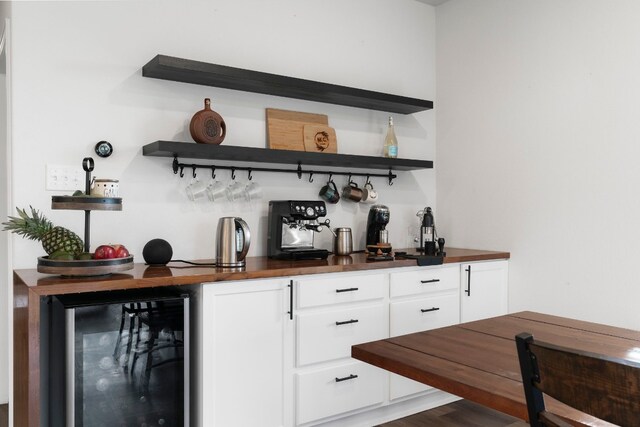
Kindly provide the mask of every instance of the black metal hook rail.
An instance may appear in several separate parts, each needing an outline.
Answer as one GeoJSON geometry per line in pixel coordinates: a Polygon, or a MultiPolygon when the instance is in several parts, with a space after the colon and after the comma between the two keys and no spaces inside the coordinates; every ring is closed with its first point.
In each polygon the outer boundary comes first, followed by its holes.
{"type": "Polygon", "coordinates": [[[368,182],[371,177],[377,177],[388,178],[388,185],[393,185],[393,181],[397,176],[390,168],[387,174],[379,173],[366,173],[344,172],[311,170],[303,169],[301,162],[298,162],[296,169],[258,167],[247,167],[212,165],[207,165],[191,163],[180,163],[177,156],[175,156],[172,165],[174,175],[179,173],[180,177],[184,177],[184,168],[192,169],[192,176],[196,178],[196,169],[207,169],[211,170],[212,178],[215,178],[215,169],[230,170],[232,171],[231,179],[236,180],[235,171],[248,171],[248,180],[252,180],[252,171],[269,172],[294,173],[301,179],[304,174],[309,174],[309,182],[313,182],[313,175],[320,175],[318,174],[329,175],[329,181],[333,175],[348,176],[350,182],[352,177],[366,177],[368,182]]]}

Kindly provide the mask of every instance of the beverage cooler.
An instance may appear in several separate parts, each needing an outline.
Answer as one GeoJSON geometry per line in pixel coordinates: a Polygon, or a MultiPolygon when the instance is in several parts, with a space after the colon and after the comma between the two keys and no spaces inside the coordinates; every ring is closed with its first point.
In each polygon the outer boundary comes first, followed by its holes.
{"type": "Polygon", "coordinates": [[[43,425],[50,426],[104,427],[121,426],[189,426],[189,296],[175,288],[161,288],[63,295],[42,300],[42,316],[50,321],[42,324],[41,355],[42,385],[41,406],[43,425]]]}

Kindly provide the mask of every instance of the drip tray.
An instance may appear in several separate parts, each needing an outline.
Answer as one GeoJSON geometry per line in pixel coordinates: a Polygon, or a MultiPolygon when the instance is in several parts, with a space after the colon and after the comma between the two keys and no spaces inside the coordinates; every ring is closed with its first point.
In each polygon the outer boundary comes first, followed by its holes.
{"type": "Polygon", "coordinates": [[[395,259],[415,259],[418,266],[423,266],[438,265],[443,264],[444,260],[444,254],[436,255],[411,254],[402,253],[395,253],[395,259]]]}

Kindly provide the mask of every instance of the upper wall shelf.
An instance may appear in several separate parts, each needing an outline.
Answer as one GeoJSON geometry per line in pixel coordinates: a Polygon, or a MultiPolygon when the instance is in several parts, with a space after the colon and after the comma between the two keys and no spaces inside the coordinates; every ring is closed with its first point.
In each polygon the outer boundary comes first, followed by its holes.
{"type": "Polygon", "coordinates": [[[224,88],[244,91],[334,104],[402,114],[409,114],[434,108],[433,102],[425,100],[336,85],[231,67],[162,55],[158,55],[142,67],[142,75],[148,77],[224,88]]]}

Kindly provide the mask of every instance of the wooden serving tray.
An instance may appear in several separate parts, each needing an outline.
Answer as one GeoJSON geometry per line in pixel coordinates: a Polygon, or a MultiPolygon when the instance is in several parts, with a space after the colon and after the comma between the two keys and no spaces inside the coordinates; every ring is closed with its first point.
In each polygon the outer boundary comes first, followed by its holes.
{"type": "Polygon", "coordinates": [[[303,128],[304,143],[305,151],[309,152],[330,153],[337,153],[337,142],[335,129],[325,125],[305,124],[303,128]]]}
{"type": "Polygon", "coordinates": [[[266,108],[267,134],[267,140],[268,148],[273,149],[305,151],[304,136],[304,128],[305,124],[328,125],[328,116],[326,115],[266,108]]]}
{"type": "Polygon", "coordinates": [[[41,273],[54,274],[64,276],[95,276],[104,275],[134,269],[133,256],[123,258],[82,260],[50,260],[48,256],[38,257],[38,262],[37,271],[41,273]]]}

